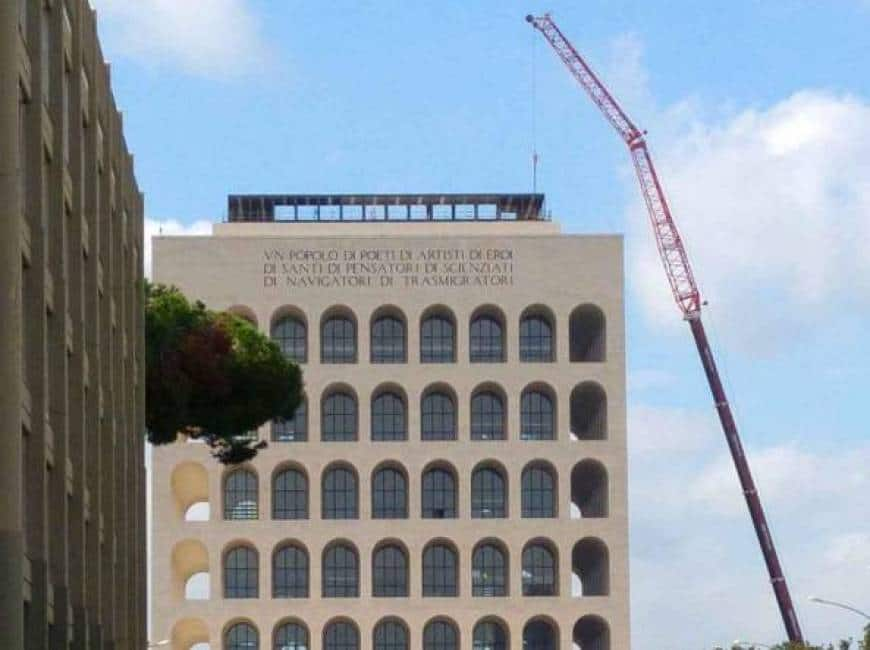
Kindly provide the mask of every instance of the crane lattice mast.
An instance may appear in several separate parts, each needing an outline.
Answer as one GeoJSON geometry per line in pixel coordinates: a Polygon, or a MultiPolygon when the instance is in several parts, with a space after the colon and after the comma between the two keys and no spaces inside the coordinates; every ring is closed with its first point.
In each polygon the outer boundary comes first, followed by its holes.
{"type": "Polygon", "coordinates": [[[701,318],[701,300],[685,248],[667,202],[645,140],[645,133],[639,130],[582,57],[559,29],[549,14],[537,17],[529,15],[525,19],[543,35],[572,74],[585,90],[629,148],[644,198],[658,248],[674,299],[689,324],[708,382],[769,574],[772,586],[789,640],[795,643],[803,643],[803,636],[754,481],[701,318]]]}

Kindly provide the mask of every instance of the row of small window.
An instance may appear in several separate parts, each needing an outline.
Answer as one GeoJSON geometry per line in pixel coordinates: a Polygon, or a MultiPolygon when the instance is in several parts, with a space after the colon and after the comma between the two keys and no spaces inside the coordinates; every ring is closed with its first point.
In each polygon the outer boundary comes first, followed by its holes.
{"type": "MultiPolygon", "coordinates": [[[[359,556],[355,547],[348,542],[334,542],[324,549],[321,562],[321,598],[356,598],[360,596],[359,556]]],[[[559,595],[559,561],[557,548],[549,540],[537,539],[525,545],[521,557],[522,593],[524,597],[550,597],[559,595]]],[[[472,552],[471,580],[473,597],[505,597],[509,595],[509,562],[507,548],[498,540],[488,539],[476,545],[472,552]]],[[[456,597],[460,595],[459,554],[455,546],[443,541],[436,541],[426,546],[422,554],[422,597],[456,597]]],[[[389,541],[377,546],[372,555],[372,596],[380,598],[403,598],[409,596],[409,555],[402,545],[389,541]]],[[[573,596],[605,596],[609,594],[609,555],[606,545],[598,538],[584,538],[573,547],[571,566],[579,587],[573,596]]],[[[307,550],[298,543],[287,543],[277,548],[272,557],[272,598],[308,598],[310,562],[307,550]]],[[[259,556],[254,548],[239,544],[225,552],[223,570],[223,598],[259,598],[259,556]]]]}
{"type": "MultiPolygon", "coordinates": [[[[573,637],[574,646],[580,650],[610,650],[610,632],[607,623],[598,616],[586,615],[574,624],[573,637]]],[[[422,650],[461,650],[459,629],[451,619],[436,617],[425,624],[422,636],[422,650]]],[[[496,617],[485,617],[475,624],[472,635],[472,650],[509,650],[508,626],[496,617]]],[[[373,650],[410,650],[409,628],[401,619],[391,617],[380,620],[373,628],[373,650]]],[[[558,628],[546,618],[536,617],[525,623],[522,634],[522,646],[524,650],[557,650],[560,646],[558,628]]],[[[356,625],[349,619],[341,618],[330,622],[324,627],[322,646],[325,650],[360,650],[360,633],[356,625]]],[[[307,650],[311,647],[308,629],[301,621],[293,620],[280,623],[274,630],[272,647],[276,650],[307,650]]],[[[224,647],[228,650],[260,650],[259,634],[255,626],[245,621],[240,621],[229,626],[224,634],[224,647]]]]}
{"type": "MultiPolygon", "coordinates": [[[[526,518],[554,518],[558,516],[558,476],[555,468],[544,462],[537,461],[526,465],[521,474],[521,517],[526,518]]],[[[321,479],[321,519],[357,519],[359,515],[359,491],[357,474],[349,464],[337,463],[326,468],[321,479]]],[[[371,516],[375,519],[408,519],[409,506],[407,473],[397,464],[387,463],[374,471],[371,478],[371,516]]],[[[504,518],[508,516],[508,496],[506,472],[500,465],[485,462],[474,469],[470,480],[471,518],[504,518]]],[[[422,476],[421,517],[429,519],[449,519],[458,517],[458,480],[455,470],[445,463],[436,463],[424,470],[422,476]]],[[[606,517],[608,512],[608,482],[605,467],[595,460],[584,460],[576,465],[571,476],[571,502],[583,518],[606,517]]],[[[280,520],[309,519],[309,482],[306,474],[299,468],[285,466],[272,476],[272,518],[280,520]]],[[[258,478],[250,469],[235,469],[225,477],[223,495],[223,513],[226,520],[250,520],[259,518],[258,478]]]]}
{"type": "MultiPolygon", "coordinates": [[[[572,438],[579,440],[602,440],[607,438],[607,400],[605,390],[596,382],[583,382],[572,391],[570,399],[570,427],[572,438]]],[[[357,441],[359,427],[358,406],[355,394],[346,387],[329,387],[321,400],[320,436],[322,441],[357,441]]],[[[549,386],[534,383],[522,392],[520,400],[520,440],[555,440],[557,416],[555,393],[549,386]]],[[[470,401],[470,435],[472,440],[507,440],[506,396],[498,386],[486,384],[473,391],[470,401]]],[[[420,435],[422,440],[435,441],[456,440],[458,435],[457,399],[447,387],[436,386],[424,391],[420,404],[420,435]]],[[[390,387],[374,391],[371,401],[371,439],[375,441],[403,441],[408,439],[407,399],[400,389],[390,387]]],[[[298,442],[308,440],[308,402],[302,401],[292,419],[274,421],[271,426],[271,439],[277,442],[298,442]]]]}
{"type": "MultiPolygon", "coordinates": [[[[370,363],[407,363],[407,324],[404,315],[396,307],[384,307],[376,311],[370,322],[370,363]]],[[[569,357],[572,362],[600,362],[605,360],[605,320],[603,312],[595,305],[583,305],[572,312],[569,321],[569,357]]],[[[492,306],[479,308],[469,321],[469,361],[474,362],[504,362],[507,358],[505,334],[507,321],[499,308],[492,306]]],[[[420,323],[420,363],[452,363],[457,361],[456,318],[448,308],[436,307],[425,311],[420,323]]],[[[327,311],[320,324],[320,363],[357,363],[357,328],[355,315],[345,308],[334,308],[327,311]]],[[[549,309],[531,307],[524,312],[519,321],[519,357],[522,362],[552,362],[556,360],[555,321],[549,309]]],[[[292,309],[291,313],[275,319],[271,327],[271,335],[288,358],[300,363],[308,362],[308,335],[306,320],[292,309]]]]}

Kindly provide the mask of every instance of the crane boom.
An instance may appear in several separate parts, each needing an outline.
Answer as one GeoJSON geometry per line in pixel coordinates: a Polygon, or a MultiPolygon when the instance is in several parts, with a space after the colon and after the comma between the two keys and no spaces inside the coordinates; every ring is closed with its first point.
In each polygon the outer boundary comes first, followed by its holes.
{"type": "Polygon", "coordinates": [[[768,571],[771,583],[789,641],[804,644],[799,623],[753,478],[701,318],[701,300],[684,245],[674,221],[642,132],[637,128],[618,103],[548,14],[537,17],[529,15],[525,19],[543,35],[572,74],[586,91],[629,148],[644,198],[660,255],[676,302],[689,324],[711,392],[768,571]]]}

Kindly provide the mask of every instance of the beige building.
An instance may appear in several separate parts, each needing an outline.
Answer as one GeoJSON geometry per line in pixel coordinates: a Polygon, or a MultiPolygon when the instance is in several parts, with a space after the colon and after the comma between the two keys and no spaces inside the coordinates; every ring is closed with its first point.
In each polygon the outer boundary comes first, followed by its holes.
{"type": "Polygon", "coordinates": [[[212,236],[154,238],[154,277],[217,309],[229,309],[253,322],[304,368],[307,399],[292,421],[269,423],[256,434],[270,442],[252,463],[237,467],[220,466],[200,443],[155,448],[153,467],[153,638],[171,638],[174,648],[317,650],[458,650],[604,650],[629,648],[629,608],[622,237],[565,235],[543,212],[543,195],[230,196],[228,222],[215,225],[212,236]]]}
{"type": "Polygon", "coordinates": [[[145,647],[145,495],[143,443],[144,418],[142,308],[142,203],[110,85],[110,75],[97,39],[94,13],[85,0],[3,0],[0,4],[0,352],[0,646],[4,649],[139,649],[145,647]]]}

